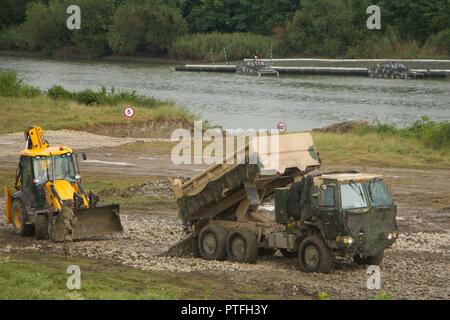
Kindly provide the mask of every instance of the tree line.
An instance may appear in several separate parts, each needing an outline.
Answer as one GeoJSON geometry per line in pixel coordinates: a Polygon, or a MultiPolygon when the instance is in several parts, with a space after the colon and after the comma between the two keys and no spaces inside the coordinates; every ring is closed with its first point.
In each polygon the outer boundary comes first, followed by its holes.
{"type": "Polygon", "coordinates": [[[263,55],[274,54],[280,56],[367,57],[395,56],[400,57],[450,56],[450,0],[74,0],[0,0],[0,48],[5,49],[16,49],[64,55],[71,54],[96,57],[110,54],[160,56],[207,59],[212,48],[219,51],[223,47],[232,47],[234,59],[246,56],[254,45],[254,52],[263,55]],[[67,7],[75,3],[81,8],[82,26],[80,30],[70,30],[66,27],[67,7]],[[368,30],[366,23],[368,16],[366,10],[369,5],[377,5],[381,7],[382,30],[368,30]]]}

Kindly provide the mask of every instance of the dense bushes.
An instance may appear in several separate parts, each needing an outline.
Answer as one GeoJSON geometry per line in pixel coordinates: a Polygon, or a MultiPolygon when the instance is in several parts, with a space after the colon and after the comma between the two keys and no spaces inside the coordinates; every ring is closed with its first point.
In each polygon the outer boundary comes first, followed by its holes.
{"type": "Polygon", "coordinates": [[[278,55],[280,52],[279,42],[269,37],[247,33],[209,33],[207,34],[198,34],[188,35],[177,38],[171,47],[169,53],[172,58],[198,60],[211,60],[211,48],[213,52],[214,59],[224,61],[225,57],[224,48],[229,60],[235,60],[252,57],[256,55],[269,58],[273,49],[273,55],[278,55]]]}
{"type": "Polygon", "coordinates": [[[396,135],[409,138],[414,138],[423,141],[428,146],[435,149],[445,149],[450,150],[450,121],[436,122],[431,120],[425,116],[408,127],[400,128],[394,125],[378,123],[363,125],[357,127],[352,131],[356,134],[361,135],[372,133],[383,135],[396,135]]]}
{"type": "Polygon", "coordinates": [[[132,54],[138,52],[146,51],[156,55],[167,52],[175,38],[183,33],[187,32],[187,25],[176,8],[164,5],[160,5],[150,2],[139,3],[129,2],[116,10],[113,19],[113,23],[110,29],[109,36],[109,42],[110,46],[115,53],[124,54],[132,54]]]}
{"type": "Polygon", "coordinates": [[[99,91],[88,89],[77,92],[71,92],[60,86],[54,86],[47,91],[48,96],[54,99],[68,99],[76,101],[79,103],[89,105],[107,105],[130,104],[151,108],[156,106],[157,102],[155,99],[148,97],[137,95],[135,91],[130,92],[126,91],[118,91],[113,88],[109,91],[104,87],[99,91]]]}
{"type": "Polygon", "coordinates": [[[51,87],[46,93],[36,88],[25,84],[22,79],[19,79],[15,71],[8,70],[0,73],[0,96],[7,97],[33,97],[45,94],[49,96],[50,98],[58,100],[73,100],[81,104],[92,105],[122,105],[131,104],[142,107],[153,108],[158,104],[158,101],[151,97],[147,97],[139,95],[134,91],[120,91],[112,88],[108,91],[105,87],[98,91],[88,89],[77,92],[71,92],[58,85],[51,87]]]}
{"type": "Polygon", "coordinates": [[[13,71],[6,71],[1,73],[0,74],[0,96],[7,97],[33,97],[41,94],[40,90],[36,88],[24,84],[23,80],[18,78],[16,73],[13,71]]]}
{"type": "MultiPolygon", "coordinates": [[[[140,54],[155,56],[166,56],[169,52],[172,57],[205,59],[212,47],[218,61],[225,47],[230,47],[230,57],[247,57],[255,52],[266,52],[255,35],[269,37],[262,42],[269,43],[271,37],[277,40],[276,49],[277,56],[370,57],[377,58],[388,57],[448,57],[450,53],[450,0],[262,0],[256,1],[238,0],[79,0],[75,3],[81,7],[82,17],[82,30],[70,30],[66,28],[67,8],[74,1],[66,0],[0,0],[0,48],[40,51],[63,55],[72,54],[93,57],[113,53],[131,55],[140,54]],[[373,4],[381,6],[382,30],[367,30],[367,7],[373,4]],[[188,41],[194,41],[204,47],[198,52],[188,41]],[[183,36],[188,30],[193,36],[183,36]],[[224,34],[237,34],[227,38],[224,34]],[[218,38],[211,41],[211,35],[218,38]]],[[[260,55],[267,57],[267,53],[260,55]]]]}

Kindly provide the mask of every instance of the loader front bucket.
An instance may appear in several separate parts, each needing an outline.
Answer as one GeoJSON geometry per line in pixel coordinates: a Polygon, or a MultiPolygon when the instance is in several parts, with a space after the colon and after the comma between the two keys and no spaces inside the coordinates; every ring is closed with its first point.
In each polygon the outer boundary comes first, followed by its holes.
{"type": "Polygon", "coordinates": [[[102,206],[73,210],[74,218],[72,222],[72,236],[73,240],[78,240],[98,236],[122,232],[123,230],[119,214],[120,210],[119,205],[108,205],[102,206]]]}

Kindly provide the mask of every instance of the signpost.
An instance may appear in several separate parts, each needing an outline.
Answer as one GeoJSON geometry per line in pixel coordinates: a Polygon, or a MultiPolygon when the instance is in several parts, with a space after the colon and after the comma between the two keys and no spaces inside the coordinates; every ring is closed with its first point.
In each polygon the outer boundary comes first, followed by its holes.
{"type": "Polygon", "coordinates": [[[132,106],[127,106],[123,109],[123,113],[124,117],[128,119],[128,133],[129,139],[131,136],[131,119],[135,116],[136,112],[135,108],[132,106]]]}

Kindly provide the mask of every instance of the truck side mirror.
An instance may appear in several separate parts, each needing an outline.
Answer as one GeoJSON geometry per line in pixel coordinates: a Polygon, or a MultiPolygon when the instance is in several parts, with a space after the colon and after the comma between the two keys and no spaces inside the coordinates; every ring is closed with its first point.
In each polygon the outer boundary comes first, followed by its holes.
{"type": "Polygon", "coordinates": [[[82,160],[85,161],[87,160],[87,157],[86,153],[83,152],[82,155],[82,160]]]}

